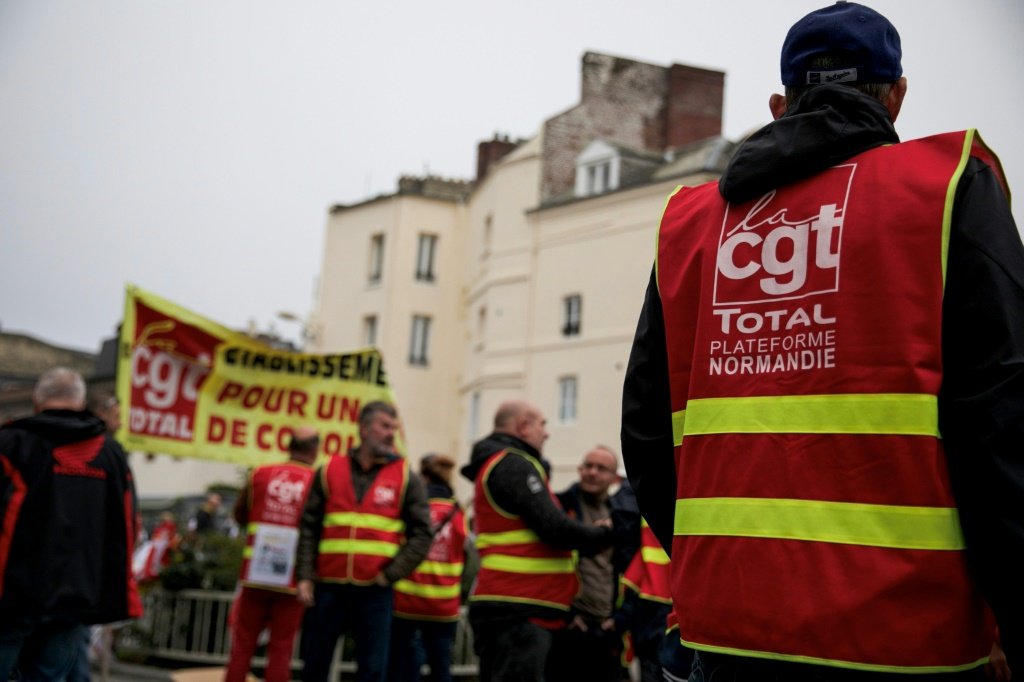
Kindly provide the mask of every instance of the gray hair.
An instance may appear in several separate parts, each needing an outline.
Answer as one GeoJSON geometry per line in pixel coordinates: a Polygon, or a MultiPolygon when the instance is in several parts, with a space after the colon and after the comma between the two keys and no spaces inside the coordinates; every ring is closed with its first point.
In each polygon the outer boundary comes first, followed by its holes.
{"type": "Polygon", "coordinates": [[[66,367],[56,367],[45,372],[38,381],[33,392],[33,401],[38,406],[43,406],[52,402],[66,402],[84,406],[86,394],[85,383],[80,373],[66,367]]]}
{"type": "MultiPolygon", "coordinates": [[[[807,68],[814,70],[829,70],[846,68],[856,65],[849,54],[841,53],[828,53],[815,56],[808,61],[807,68]]],[[[838,83],[841,85],[855,89],[867,95],[884,103],[892,88],[893,83],[838,83]]],[[[803,94],[817,85],[788,85],[785,89],[787,108],[793,105],[803,94]]]]}
{"type": "Polygon", "coordinates": [[[365,426],[370,424],[378,413],[383,413],[388,415],[393,418],[397,419],[397,412],[394,406],[389,403],[382,401],[373,401],[364,405],[361,410],[359,417],[359,422],[360,426],[365,426]]]}

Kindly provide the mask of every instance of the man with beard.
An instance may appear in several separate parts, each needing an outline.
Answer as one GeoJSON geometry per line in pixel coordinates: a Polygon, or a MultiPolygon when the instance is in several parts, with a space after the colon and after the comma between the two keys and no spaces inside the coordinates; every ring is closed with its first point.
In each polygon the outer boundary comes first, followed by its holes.
{"type": "Polygon", "coordinates": [[[296,573],[299,599],[309,607],[303,629],[304,680],[326,681],[333,651],[339,635],[352,625],[359,682],[384,682],[387,666],[394,583],[408,576],[427,554],[432,540],[428,502],[422,482],[410,473],[407,461],[392,450],[398,424],[396,409],[387,403],[377,401],[365,404],[359,416],[360,444],[347,455],[336,455],[316,471],[300,526],[296,573]]]}

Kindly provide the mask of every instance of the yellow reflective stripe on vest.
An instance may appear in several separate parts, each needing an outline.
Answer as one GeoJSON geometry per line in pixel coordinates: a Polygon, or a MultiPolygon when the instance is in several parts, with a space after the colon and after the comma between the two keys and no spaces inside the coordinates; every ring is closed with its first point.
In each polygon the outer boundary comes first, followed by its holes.
{"type": "Polygon", "coordinates": [[[940,550],[962,550],[965,546],[956,508],[881,505],[789,499],[755,498],[691,498],[676,500],[675,535],[713,535],[770,538],[909,549],[940,550]]]}
{"type": "Polygon", "coordinates": [[[949,673],[969,670],[983,665],[988,662],[988,656],[965,664],[948,666],[902,666],[864,663],[799,655],[784,654],[719,646],[693,642],[680,638],[680,642],[689,648],[701,651],[774,660],[778,660],[864,671],[883,673],[949,673]]]}
{"type": "Polygon", "coordinates": [[[672,414],[672,426],[674,443],[675,447],[681,445],[683,439],[685,420],[686,410],[680,410],[672,414]]]}
{"type": "Polygon", "coordinates": [[[939,437],[937,396],[925,394],[839,394],[833,395],[771,396],[695,399],[688,402],[687,409],[673,414],[673,434],[676,445],[681,444],[684,435],[704,435],[728,433],[815,433],[913,435],[939,437]]]}
{"type": "Polygon", "coordinates": [[[541,541],[534,531],[526,529],[508,531],[493,533],[479,533],[476,539],[476,545],[477,549],[481,549],[496,546],[500,546],[522,544],[539,543],[541,541]]]}
{"type": "Polygon", "coordinates": [[[382,541],[370,540],[360,540],[345,538],[341,539],[324,539],[319,542],[319,554],[357,554],[370,556],[393,557],[397,555],[399,548],[399,544],[382,541]]]}
{"type": "Polygon", "coordinates": [[[969,160],[977,132],[976,129],[968,129],[964,139],[958,164],[947,186],[943,214],[941,250],[941,269],[943,281],[943,290],[945,286],[948,257],[948,251],[955,194],[963,173],[969,160]]]}
{"type": "Polygon", "coordinates": [[[389,532],[402,532],[406,526],[402,520],[377,515],[358,512],[333,512],[325,515],[323,523],[324,527],[350,526],[389,532]]]}
{"type": "Polygon", "coordinates": [[[418,565],[414,571],[424,574],[448,577],[454,577],[461,576],[465,564],[461,562],[455,563],[448,563],[425,560],[418,565]]]}
{"type": "Polygon", "coordinates": [[[459,597],[460,593],[461,585],[458,583],[451,585],[429,585],[417,583],[403,578],[394,584],[394,591],[416,596],[439,599],[449,599],[459,597]]]}
{"type": "Polygon", "coordinates": [[[641,550],[643,561],[653,564],[666,565],[670,563],[670,559],[666,552],[660,547],[642,547],[641,550]]]}
{"type": "Polygon", "coordinates": [[[488,555],[481,558],[481,568],[514,573],[536,574],[555,573],[575,573],[575,563],[571,557],[559,558],[537,558],[519,557],[504,555],[488,555]]]}

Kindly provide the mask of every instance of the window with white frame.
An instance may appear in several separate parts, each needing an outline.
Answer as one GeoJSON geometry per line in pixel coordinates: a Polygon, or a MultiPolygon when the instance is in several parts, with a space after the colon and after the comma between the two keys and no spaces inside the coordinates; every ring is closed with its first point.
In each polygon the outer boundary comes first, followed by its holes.
{"type": "Polygon", "coordinates": [[[410,345],[409,363],[412,365],[425,366],[429,364],[429,341],[431,322],[431,317],[419,315],[414,315],[412,319],[412,325],[410,345]]]}
{"type": "Polygon", "coordinates": [[[377,342],[378,324],[378,319],[376,315],[368,315],[363,318],[363,342],[365,346],[375,346],[377,342]]]}
{"type": "Polygon", "coordinates": [[[384,255],[384,234],[380,233],[371,236],[370,245],[368,271],[368,283],[372,284],[376,284],[380,282],[382,278],[384,255]]]}
{"type": "Polygon", "coordinates": [[[621,153],[618,148],[602,140],[593,140],[576,158],[576,173],[575,192],[577,196],[583,197],[601,194],[618,188],[620,183],[621,161],[621,153]]]}
{"type": "Polygon", "coordinates": [[[433,234],[421,233],[419,236],[415,277],[417,281],[433,282],[435,279],[435,265],[436,251],[438,240],[438,236],[433,234]]]}
{"type": "Polygon", "coordinates": [[[575,422],[577,417],[577,406],[578,386],[577,377],[573,376],[559,378],[558,385],[559,396],[558,405],[558,412],[559,422],[565,424],[575,422]]]}
{"type": "Polygon", "coordinates": [[[563,317],[562,332],[563,336],[578,336],[581,332],[581,305],[582,307],[581,295],[577,294],[573,294],[563,298],[563,317]]]}

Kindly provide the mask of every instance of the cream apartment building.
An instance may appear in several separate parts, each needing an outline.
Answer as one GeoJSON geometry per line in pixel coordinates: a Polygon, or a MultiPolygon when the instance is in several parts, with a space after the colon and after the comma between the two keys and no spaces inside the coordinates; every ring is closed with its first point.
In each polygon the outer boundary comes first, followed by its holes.
{"type": "Polygon", "coordinates": [[[653,262],[657,226],[666,199],[675,187],[718,178],[734,146],[720,136],[724,73],[680,65],[661,66],[589,52],[583,58],[580,103],[544,121],[535,137],[517,142],[497,138],[480,144],[477,178],[472,183],[430,178],[401,178],[398,192],[329,211],[318,300],[309,323],[312,352],[373,345],[381,349],[398,403],[413,461],[426,452],[446,452],[465,462],[473,441],[489,432],[495,408],[506,398],[523,397],[536,403],[548,415],[550,438],[544,449],[553,466],[553,485],[559,489],[574,480],[576,466],[587,448],[600,442],[618,449],[621,392],[632,336],[653,262]]]}

